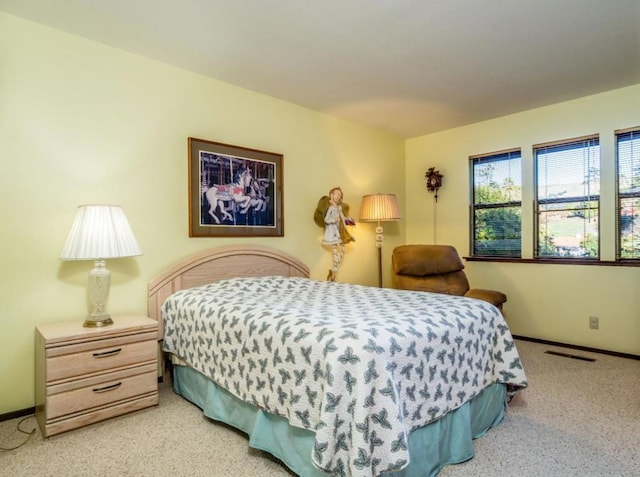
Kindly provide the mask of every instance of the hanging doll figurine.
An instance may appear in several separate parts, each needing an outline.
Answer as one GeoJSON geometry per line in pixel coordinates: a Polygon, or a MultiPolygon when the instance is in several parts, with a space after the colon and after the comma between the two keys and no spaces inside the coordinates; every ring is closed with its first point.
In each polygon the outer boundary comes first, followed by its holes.
{"type": "Polygon", "coordinates": [[[340,187],[336,187],[331,189],[328,196],[323,196],[319,201],[314,216],[315,222],[320,226],[324,226],[324,235],[321,244],[332,246],[332,267],[329,271],[327,277],[327,281],[335,281],[337,272],[345,253],[345,244],[355,240],[346,229],[346,225],[356,225],[353,220],[345,216],[348,212],[349,206],[342,202],[343,194],[340,187]]]}

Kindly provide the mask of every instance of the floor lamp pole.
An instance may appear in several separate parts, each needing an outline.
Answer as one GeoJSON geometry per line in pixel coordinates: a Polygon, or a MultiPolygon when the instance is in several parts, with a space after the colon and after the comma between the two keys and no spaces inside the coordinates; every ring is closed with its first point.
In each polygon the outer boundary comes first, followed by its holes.
{"type": "Polygon", "coordinates": [[[378,284],[379,288],[382,288],[382,256],[383,234],[383,228],[378,220],[376,230],[376,244],[378,255],[378,284]]]}
{"type": "Polygon", "coordinates": [[[378,254],[378,287],[381,288],[382,286],[382,255],[381,248],[377,248],[378,254]]]}

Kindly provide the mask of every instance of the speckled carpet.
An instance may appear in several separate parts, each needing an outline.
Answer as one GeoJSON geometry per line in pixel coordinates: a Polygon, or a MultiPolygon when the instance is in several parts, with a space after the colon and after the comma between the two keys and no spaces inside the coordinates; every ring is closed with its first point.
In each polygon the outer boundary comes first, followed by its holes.
{"type": "MultiPolygon", "coordinates": [[[[574,350],[518,340],[517,344],[530,385],[513,399],[502,423],[475,441],[475,458],[462,464],[447,466],[438,477],[496,477],[507,476],[530,477],[640,477],[640,361],[574,350]],[[592,362],[544,353],[550,350],[596,359],[592,362]]],[[[264,453],[248,448],[246,437],[237,431],[205,419],[200,410],[173,393],[166,383],[160,386],[160,406],[116,418],[44,440],[37,429],[24,445],[13,451],[0,451],[0,476],[28,477],[39,476],[189,476],[256,477],[291,476],[287,469],[264,453]]],[[[16,431],[20,418],[0,423],[0,448],[13,447],[26,439],[27,435],[16,431]]],[[[28,431],[36,427],[35,417],[28,417],[21,425],[21,429],[28,431]]]]}

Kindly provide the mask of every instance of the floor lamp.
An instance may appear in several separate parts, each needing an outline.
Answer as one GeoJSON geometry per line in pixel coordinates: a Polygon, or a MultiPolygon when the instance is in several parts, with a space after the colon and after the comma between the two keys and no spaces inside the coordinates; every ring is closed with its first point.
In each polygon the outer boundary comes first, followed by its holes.
{"type": "Polygon", "coordinates": [[[392,221],[396,221],[401,219],[397,198],[395,194],[379,194],[367,195],[363,196],[360,212],[360,222],[377,222],[376,233],[376,245],[378,253],[378,286],[382,288],[382,257],[383,235],[383,228],[380,222],[392,221]]]}

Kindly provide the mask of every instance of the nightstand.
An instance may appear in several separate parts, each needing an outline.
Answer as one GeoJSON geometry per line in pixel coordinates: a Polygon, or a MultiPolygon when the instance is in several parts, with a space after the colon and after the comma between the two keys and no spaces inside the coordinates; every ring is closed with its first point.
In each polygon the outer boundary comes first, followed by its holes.
{"type": "Polygon", "coordinates": [[[83,321],[43,324],[36,327],[35,340],[35,393],[36,415],[43,437],[47,437],[106,419],[158,404],[157,364],[158,356],[157,340],[158,322],[145,316],[113,316],[114,325],[98,328],[82,327],[83,321]]]}

